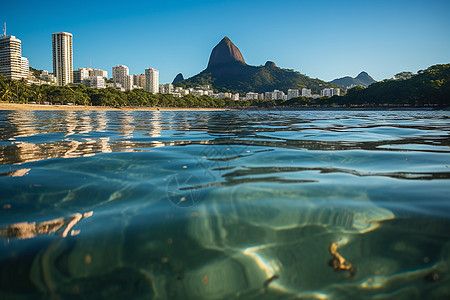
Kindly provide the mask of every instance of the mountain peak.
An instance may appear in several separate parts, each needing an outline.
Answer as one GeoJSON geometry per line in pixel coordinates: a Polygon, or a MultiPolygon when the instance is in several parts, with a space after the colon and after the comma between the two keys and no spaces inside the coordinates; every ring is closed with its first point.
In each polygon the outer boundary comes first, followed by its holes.
{"type": "Polygon", "coordinates": [[[277,67],[277,65],[272,61],[268,61],[265,63],[265,67],[277,67]]]}
{"type": "Polygon", "coordinates": [[[357,77],[353,78],[349,76],[344,77],[333,80],[331,83],[339,85],[345,88],[347,88],[354,85],[360,85],[364,87],[368,87],[372,83],[376,82],[367,72],[363,71],[359,73],[357,77]]]}
{"type": "Polygon", "coordinates": [[[177,74],[172,83],[173,84],[175,84],[176,83],[184,80],[184,78],[182,74],[183,73],[178,73],[180,74],[177,74]]]}
{"type": "Polygon", "coordinates": [[[237,62],[241,62],[246,64],[244,59],[240,51],[232,42],[226,35],[212,50],[208,64],[207,69],[220,65],[224,65],[237,62]]]}
{"type": "Polygon", "coordinates": [[[376,82],[367,72],[363,71],[362,72],[358,74],[358,76],[354,79],[356,79],[360,80],[363,84],[367,86],[373,83],[374,82],[376,82]]]}

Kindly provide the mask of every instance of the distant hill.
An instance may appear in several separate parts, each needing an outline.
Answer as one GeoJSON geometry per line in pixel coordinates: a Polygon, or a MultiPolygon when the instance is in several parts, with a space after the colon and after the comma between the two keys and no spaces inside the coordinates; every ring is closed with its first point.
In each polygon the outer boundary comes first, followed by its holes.
{"type": "Polygon", "coordinates": [[[421,106],[427,106],[450,107],[450,64],[433,65],[426,70],[422,70],[408,79],[391,79],[385,80],[371,84],[368,88],[356,87],[349,90],[346,95],[339,100],[340,103],[349,105],[352,104],[359,105],[363,104],[368,105],[398,105],[421,106]]]}
{"type": "Polygon", "coordinates": [[[361,85],[359,86],[367,87],[371,84],[375,82],[376,82],[368,73],[363,71],[358,76],[354,78],[349,76],[344,77],[333,80],[331,83],[338,85],[344,88],[348,88],[352,86],[356,86],[361,85]]]}
{"type": "Polygon", "coordinates": [[[298,89],[307,88],[311,89],[313,93],[319,93],[320,90],[326,87],[337,87],[339,86],[317,79],[313,79],[296,71],[289,69],[278,68],[274,62],[269,61],[263,66],[252,66],[247,64],[241,52],[231,41],[228,37],[224,37],[214,48],[211,53],[207,68],[200,73],[192,77],[179,82],[175,84],[176,86],[189,87],[195,87],[201,85],[210,85],[220,92],[238,92],[242,94],[249,92],[256,92],[260,93],[277,89],[285,92],[289,89],[298,89]]]}

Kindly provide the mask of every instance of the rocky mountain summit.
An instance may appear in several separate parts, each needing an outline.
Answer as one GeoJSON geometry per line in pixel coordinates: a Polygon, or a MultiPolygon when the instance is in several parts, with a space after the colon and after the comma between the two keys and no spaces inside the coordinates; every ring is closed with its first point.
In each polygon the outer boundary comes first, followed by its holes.
{"type": "Polygon", "coordinates": [[[318,79],[313,79],[309,77],[291,69],[284,69],[279,67],[272,61],[267,61],[264,66],[256,66],[248,65],[239,49],[228,37],[224,37],[213,49],[210,56],[207,68],[200,73],[192,77],[176,83],[177,86],[181,86],[185,88],[194,87],[201,85],[209,85],[220,92],[229,92],[245,94],[247,92],[255,92],[260,93],[268,91],[281,90],[287,93],[287,89],[300,89],[305,88],[312,89],[313,93],[319,93],[320,90],[326,87],[337,87],[337,86],[318,79]]]}
{"type": "Polygon", "coordinates": [[[246,64],[246,63],[240,51],[231,41],[228,37],[224,37],[213,49],[211,53],[207,68],[207,70],[210,69],[239,62],[246,64]]]}
{"type": "Polygon", "coordinates": [[[177,74],[172,83],[173,84],[175,84],[176,83],[184,80],[184,78],[182,74],[183,73],[178,73],[180,74],[177,74]]]}

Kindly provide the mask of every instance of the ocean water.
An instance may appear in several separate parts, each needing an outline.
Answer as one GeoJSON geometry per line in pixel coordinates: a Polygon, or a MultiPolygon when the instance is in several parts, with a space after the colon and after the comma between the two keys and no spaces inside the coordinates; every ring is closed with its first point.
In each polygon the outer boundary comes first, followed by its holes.
{"type": "Polygon", "coordinates": [[[115,112],[2,111],[0,117],[0,299],[367,299],[450,299],[450,113],[439,111],[325,111],[115,112]]]}

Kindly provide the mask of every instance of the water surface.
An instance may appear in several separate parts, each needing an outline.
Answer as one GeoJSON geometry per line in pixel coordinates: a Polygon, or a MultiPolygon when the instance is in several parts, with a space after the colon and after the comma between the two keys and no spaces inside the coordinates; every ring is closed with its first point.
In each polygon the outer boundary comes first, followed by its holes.
{"type": "Polygon", "coordinates": [[[233,299],[425,299],[450,297],[450,113],[437,111],[385,111],[229,112],[44,112],[2,111],[0,118],[0,298],[25,299],[47,298],[66,299],[74,298],[233,299]]]}

